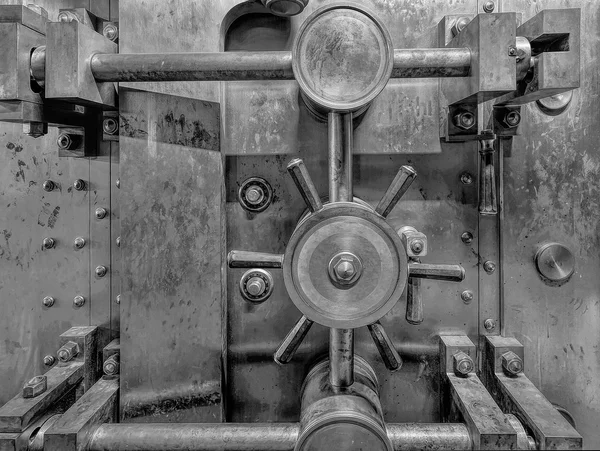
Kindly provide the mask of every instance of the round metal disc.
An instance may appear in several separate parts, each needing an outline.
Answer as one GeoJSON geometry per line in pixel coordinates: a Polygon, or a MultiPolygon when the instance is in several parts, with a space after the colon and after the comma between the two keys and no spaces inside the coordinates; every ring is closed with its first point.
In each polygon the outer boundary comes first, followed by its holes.
{"type": "Polygon", "coordinates": [[[571,251],[566,247],[558,243],[550,243],[541,247],[536,254],[535,259],[537,268],[542,277],[551,282],[560,283],[567,282],[574,272],[575,259],[571,251]]]}
{"type": "Polygon", "coordinates": [[[354,111],[369,104],[385,87],[391,75],[393,64],[393,47],[389,33],[380,21],[369,12],[356,5],[334,4],[316,11],[305,21],[296,38],[293,49],[293,71],[302,90],[307,97],[318,105],[327,109],[339,111],[354,111]]]}
{"type": "Polygon", "coordinates": [[[288,293],[299,310],[309,319],[325,326],[337,328],[355,328],[371,324],[385,315],[399,300],[405,287],[407,279],[407,257],[403,244],[394,229],[370,208],[353,203],[338,203],[327,205],[320,211],[307,217],[299,223],[287,246],[283,266],[284,279],[288,293]],[[348,252],[357,256],[362,262],[362,275],[351,287],[341,287],[333,282],[328,272],[330,260],[341,252],[348,252]]]}

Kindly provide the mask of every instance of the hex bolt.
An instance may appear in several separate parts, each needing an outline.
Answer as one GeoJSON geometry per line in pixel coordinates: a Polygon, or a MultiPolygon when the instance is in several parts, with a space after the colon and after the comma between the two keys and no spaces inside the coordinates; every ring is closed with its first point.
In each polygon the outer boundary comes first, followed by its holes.
{"type": "Polygon", "coordinates": [[[42,186],[44,190],[44,191],[49,192],[53,191],[56,187],[56,185],[53,181],[49,180],[47,180],[43,182],[42,186]]]}
{"type": "Polygon", "coordinates": [[[118,305],[120,305],[121,301],[121,294],[120,294],[116,296],[115,303],[118,305]]]}
{"type": "Polygon", "coordinates": [[[65,133],[61,133],[58,137],[57,140],[57,146],[62,150],[68,150],[73,148],[73,140],[69,134],[65,133]]]}
{"type": "Polygon", "coordinates": [[[493,331],[496,327],[496,321],[492,319],[486,319],[484,322],[484,328],[489,332],[493,331]]]}
{"type": "Polygon", "coordinates": [[[514,377],[518,376],[523,370],[523,361],[518,355],[511,351],[508,351],[502,354],[502,366],[507,375],[514,377]]]}
{"type": "Polygon", "coordinates": [[[454,125],[459,128],[463,130],[468,130],[472,128],[475,124],[475,115],[471,112],[467,111],[463,111],[458,113],[454,117],[454,125]]]}
{"type": "Polygon", "coordinates": [[[329,275],[332,280],[333,281],[341,285],[348,286],[355,284],[362,274],[362,263],[358,257],[351,253],[347,252],[343,252],[334,256],[329,263],[329,275]]]}
{"type": "Polygon", "coordinates": [[[461,293],[461,297],[462,301],[466,304],[468,304],[472,302],[474,298],[474,295],[472,291],[470,290],[466,290],[461,293]]]}
{"type": "Polygon", "coordinates": [[[44,307],[49,308],[53,306],[55,302],[54,298],[51,296],[45,296],[43,299],[42,303],[44,307]]]}
{"type": "Polygon", "coordinates": [[[452,35],[455,36],[459,34],[468,24],[471,20],[469,17],[463,16],[458,18],[457,18],[452,25],[451,30],[452,35]]]}
{"type": "Polygon", "coordinates": [[[78,249],[82,249],[84,246],[85,248],[86,241],[83,237],[76,237],[73,243],[75,248],[78,249]]]}
{"type": "Polygon", "coordinates": [[[491,274],[495,272],[496,268],[496,264],[492,261],[486,261],[483,266],[484,269],[486,273],[491,274]]]}
{"type": "Polygon", "coordinates": [[[79,348],[78,344],[72,341],[69,341],[63,345],[57,352],[57,356],[59,361],[65,363],[71,360],[76,357],[79,353],[79,348]]]}
{"type": "Polygon", "coordinates": [[[519,112],[514,110],[506,113],[503,119],[503,122],[506,127],[510,128],[514,128],[518,126],[520,124],[521,120],[521,116],[519,112]]]}
{"type": "Polygon", "coordinates": [[[119,369],[120,367],[118,354],[114,354],[105,361],[103,365],[103,371],[105,375],[110,376],[114,376],[119,374],[119,369]]]}
{"type": "Polygon", "coordinates": [[[108,39],[114,42],[118,39],[119,35],[118,27],[115,24],[111,23],[106,23],[104,26],[103,31],[103,35],[108,39]]]}
{"type": "Polygon", "coordinates": [[[486,13],[491,13],[494,11],[495,7],[495,3],[493,0],[489,0],[485,2],[483,6],[483,11],[486,13]]]}
{"type": "Polygon", "coordinates": [[[23,133],[31,137],[36,138],[42,137],[48,133],[48,124],[41,122],[28,122],[23,124],[23,133]]]}
{"type": "Polygon", "coordinates": [[[42,245],[43,249],[48,250],[49,250],[55,247],[56,242],[53,238],[49,237],[47,237],[43,239],[42,245]]]}
{"type": "Polygon", "coordinates": [[[425,245],[422,239],[416,239],[412,241],[410,246],[413,253],[418,254],[420,254],[423,250],[425,245]]]}
{"type": "Polygon", "coordinates": [[[453,355],[453,362],[454,372],[456,376],[465,378],[469,376],[474,370],[474,363],[471,357],[463,351],[459,351],[453,355]]]}
{"type": "Polygon", "coordinates": [[[47,355],[43,358],[43,362],[45,366],[51,366],[55,364],[56,360],[57,359],[53,356],[51,355],[47,355]]]}
{"type": "Polygon", "coordinates": [[[119,235],[116,239],[116,245],[119,249],[121,246],[121,238],[119,235]]]}
{"type": "Polygon", "coordinates": [[[103,132],[109,135],[115,135],[119,129],[119,125],[116,119],[112,117],[108,117],[103,120],[103,132]]]}
{"type": "Polygon", "coordinates": [[[85,303],[85,299],[83,296],[79,295],[78,295],[74,297],[73,303],[75,307],[82,307],[85,303]]]}
{"type": "Polygon", "coordinates": [[[106,266],[105,266],[100,265],[95,268],[95,273],[97,277],[101,278],[107,275],[108,270],[106,266]]]}
{"type": "Polygon", "coordinates": [[[58,22],[71,22],[75,21],[76,22],[80,22],[80,18],[74,13],[70,11],[61,11],[58,15],[57,20],[58,18],[58,22]]]}
{"type": "Polygon", "coordinates": [[[466,172],[463,172],[460,176],[460,180],[462,184],[467,185],[471,185],[473,182],[473,177],[470,173],[466,172]]]}
{"type": "Polygon", "coordinates": [[[86,186],[86,184],[83,180],[79,179],[78,179],[73,182],[73,188],[77,191],[81,191],[85,190],[86,186]]]}
{"type": "Polygon", "coordinates": [[[41,376],[36,376],[28,381],[23,387],[23,398],[33,398],[43,393],[47,390],[47,377],[43,375],[39,375],[41,376]]]}
{"type": "Polygon", "coordinates": [[[100,220],[105,218],[106,217],[108,213],[106,209],[102,207],[100,207],[95,210],[95,215],[96,219],[100,220]]]}

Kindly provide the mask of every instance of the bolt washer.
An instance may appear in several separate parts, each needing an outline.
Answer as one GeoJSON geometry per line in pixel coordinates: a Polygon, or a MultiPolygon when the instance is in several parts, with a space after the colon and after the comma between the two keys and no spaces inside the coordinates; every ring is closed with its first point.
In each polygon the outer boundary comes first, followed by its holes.
{"type": "Polygon", "coordinates": [[[252,177],[245,180],[241,185],[238,191],[238,200],[240,204],[245,210],[256,213],[264,211],[271,204],[273,197],[273,191],[271,186],[265,179],[258,177],[252,177]],[[263,193],[263,197],[261,201],[256,204],[253,204],[249,202],[246,196],[246,192],[254,187],[259,188],[263,193]]]}
{"type": "Polygon", "coordinates": [[[239,284],[241,295],[247,300],[252,303],[259,304],[267,300],[272,293],[274,286],[274,281],[270,272],[262,269],[253,269],[244,273],[239,284]],[[264,291],[260,296],[255,296],[248,292],[247,288],[247,284],[251,279],[256,277],[262,279],[265,285],[264,291]]]}
{"type": "Polygon", "coordinates": [[[328,327],[339,328],[355,328],[371,324],[386,315],[400,299],[406,285],[408,267],[406,251],[399,236],[391,226],[370,208],[356,203],[337,202],[325,205],[323,209],[307,216],[299,223],[286,248],[283,266],[284,281],[289,295],[296,306],[308,319],[328,327]],[[342,289],[331,281],[328,269],[331,259],[340,252],[349,252],[358,257],[362,263],[362,276],[351,288],[342,289]]]}

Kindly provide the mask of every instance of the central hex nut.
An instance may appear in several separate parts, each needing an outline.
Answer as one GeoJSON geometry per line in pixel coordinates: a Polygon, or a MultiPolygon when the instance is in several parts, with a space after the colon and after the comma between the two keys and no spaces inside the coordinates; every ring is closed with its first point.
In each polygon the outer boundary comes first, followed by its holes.
{"type": "Polygon", "coordinates": [[[362,274],[363,267],[360,259],[355,255],[350,252],[340,252],[331,259],[329,265],[329,274],[332,281],[336,284],[345,287],[351,287],[357,282],[362,274]]]}

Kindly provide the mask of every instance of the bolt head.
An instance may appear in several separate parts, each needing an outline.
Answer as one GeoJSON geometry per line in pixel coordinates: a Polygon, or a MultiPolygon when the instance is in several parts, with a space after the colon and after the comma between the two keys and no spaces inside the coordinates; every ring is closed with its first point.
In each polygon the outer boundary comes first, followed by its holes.
{"type": "Polygon", "coordinates": [[[108,270],[107,269],[105,266],[100,265],[95,268],[95,273],[97,277],[101,278],[105,276],[106,276],[108,270]]]}
{"type": "Polygon", "coordinates": [[[263,279],[259,277],[252,277],[246,284],[246,290],[251,296],[258,297],[265,293],[266,285],[263,279]]]}
{"type": "Polygon", "coordinates": [[[451,28],[451,32],[453,36],[455,36],[459,34],[468,24],[471,20],[471,19],[465,16],[456,19],[453,24],[451,28]]]}
{"type": "Polygon", "coordinates": [[[342,260],[335,266],[334,270],[335,274],[339,281],[346,281],[350,280],[355,276],[356,270],[352,262],[346,260],[342,260]]]}
{"type": "Polygon", "coordinates": [[[60,361],[64,363],[69,361],[75,357],[79,352],[79,348],[78,344],[72,341],[70,341],[61,346],[57,353],[57,356],[60,361]]]}
{"type": "Polygon", "coordinates": [[[473,176],[469,173],[465,172],[461,174],[460,179],[461,183],[465,185],[471,185],[473,182],[473,176]]]}
{"type": "Polygon", "coordinates": [[[521,116],[519,112],[514,110],[506,113],[503,120],[504,123],[507,127],[512,128],[516,127],[520,124],[521,120],[521,116]]]}
{"type": "Polygon", "coordinates": [[[53,366],[56,361],[55,357],[51,355],[47,355],[43,358],[43,362],[45,366],[53,366]]]}
{"type": "Polygon", "coordinates": [[[463,232],[461,236],[461,239],[464,244],[471,244],[473,241],[473,236],[471,232],[463,232]]]}
{"type": "Polygon", "coordinates": [[[55,302],[54,298],[51,296],[48,296],[44,297],[42,302],[44,306],[44,307],[49,308],[53,306],[55,302]]]}
{"type": "Polygon", "coordinates": [[[86,185],[84,181],[80,179],[76,179],[73,184],[73,188],[78,191],[82,191],[85,189],[86,185]]]}
{"type": "Polygon", "coordinates": [[[82,296],[79,295],[74,297],[73,303],[75,307],[82,307],[85,303],[85,298],[82,296]]]}
{"type": "Polygon", "coordinates": [[[473,301],[474,297],[474,296],[473,292],[469,290],[466,290],[461,293],[461,298],[463,301],[463,302],[468,304],[469,303],[473,301]]]}
{"type": "Polygon", "coordinates": [[[23,133],[31,137],[36,138],[42,137],[48,133],[48,124],[40,122],[29,122],[27,123],[23,123],[23,133]]]}
{"type": "Polygon", "coordinates": [[[496,269],[496,265],[494,262],[490,261],[486,261],[483,266],[486,273],[490,274],[494,273],[496,269]]]}
{"type": "Polygon", "coordinates": [[[58,136],[57,141],[57,145],[59,149],[66,150],[72,147],[73,141],[69,134],[63,133],[62,133],[58,136]]]}
{"type": "Polygon", "coordinates": [[[491,13],[494,11],[495,7],[495,3],[493,0],[489,0],[485,2],[483,6],[483,9],[485,13],[491,13]]]}
{"type": "Polygon", "coordinates": [[[331,279],[337,284],[345,286],[350,286],[356,283],[362,274],[362,263],[357,256],[349,252],[341,252],[332,258],[329,264],[329,274],[331,279]]]}
{"type": "Polygon", "coordinates": [[[100,207],[95,210],[95,215],[98,220],[100,220],[106,217],[108,212],[107,211],[105,208],[100,207]]]}
{"type": "Polygon", "coordinates": [[[261,203],[264,198],[264,194],[263,189],[257,186],[251,186],[246,192],[246,200],[249,204],[253,205],[257,205],[261,203]]]}
{"type": "Polygon", "coordinates": [[[116,25],[112,23],[106,23],[104,26],[103,31],[103,35],[108,39],[112,41],[116,41],[119,35],[119,33],[118,29],[116,25]]]}
{"type": "Polygon", "coordinates": [[[489,332],[493,331],[496,327],[496,321],[492,319],[486,319],[484,323],[484,328],[489,332]]]}
{"type": "Polygon", "coordinates": [[[457,376],[462,377],[468,377],[468,375],[474,371],[474,363],[471,357],[463,351],[460,351],[453,355],[454,372],[457,376]]]}
{"type": "Polygon", "coordinates": [[[411,248],[412,252],[416,254],[420,254],[423,250],[425,245],[423,241],[419,239],[416,239],[411,242],[411,248]]]}
{"type": "Polygon", "coordinates": [[[109,135],[115,135],[118,130],[119,125],[116,119],[111,117],[108,117],[103,120],[103,132],[109,135]]]}
{"type": "Polygon", "coordinates": [[[475,124],[475,116],[472,112],[464,111],[459,113],[454,116],[454,122],[455,126],[463,130],[468,130],[472,128],[475,124]]]}
{"type": "Polygon", "coordinates": [[[506,373],[510,376],[518,376],[523,370],[523,362],[521,358],[512,351],[509,351],[502,354],[502,366],[506,373]]]}
{"type": "Polygon", "coordinates": [[[86,242],[86,240],[82,237],[76,237],[74,241],[74,247],[77,249],[81,249],[85,246],[86,242]]]}
{"type": "Polygon", "coordinates": [[[50,180],[47,180],[43,182],[42,186],[44,190],[44,191],[49,192],[53,191],[55,188],[55,184],[54,182],[50,180]]]}
{"type": "Polygon", "coordinates": [[[43,239],[42,245],[45,250],[53,249],[56,243],[54,239],[49,237],[47,237],[43,239]]]}

